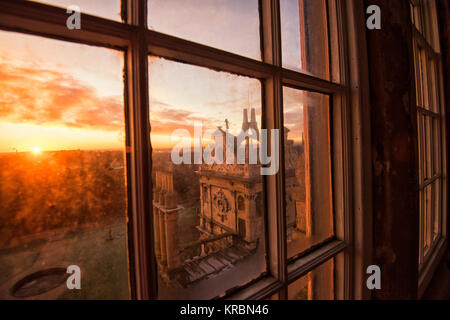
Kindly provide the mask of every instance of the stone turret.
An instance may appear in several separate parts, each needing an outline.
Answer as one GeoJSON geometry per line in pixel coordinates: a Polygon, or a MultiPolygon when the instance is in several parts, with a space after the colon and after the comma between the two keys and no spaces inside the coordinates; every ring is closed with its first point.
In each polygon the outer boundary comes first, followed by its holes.
{"type": "Polygon", "coordinates": [[[248,114],[247,109],[243,109],[243,116],[242,131],[246,132],[249,128],[248,114]]]}
{"type": "Polygon", "coordinates": [[[160,168],[156,170],[155,179],[155,186],[153,198],[153,206],[155,238],[155,250],[158,263],[163,274],[170,279],[172,276],[176,275],[176,271],[182,267],[181,255],[181,251],[179,247],[178,233],[178,215],[182,207],[177,204],[177,195],[174,189],[172,168],[169,165],[169,168],[160,168]]]}
{"type": "Polygon", "coordinates": [[[251,108],[251,120],[249,123],[248,118],[248,109],[243,109],[243,116],[242,131],[246,132],[250,129],[254,130],[256,133],[259,141],[259,134],[258,123],[256,119],[256,112],[255,108],[251,108]]]}
{"type": "Polygon", "coordinates": [[[254,108],[252,108],[251,111],[251,122],[249,124],[249,129],[253,129],[256,133],[259,141],[259,133],[258,124],[256,118],[256,112],[254,108]]]}

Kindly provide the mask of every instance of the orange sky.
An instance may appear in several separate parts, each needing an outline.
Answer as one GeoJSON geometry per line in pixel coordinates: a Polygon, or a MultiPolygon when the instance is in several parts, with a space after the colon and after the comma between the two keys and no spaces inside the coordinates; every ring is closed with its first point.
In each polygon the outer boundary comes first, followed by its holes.
{"type": "MultiPolygon", "coordinates": [[[[119,51],[77,44],[10,32],[0,31],[0,140],[0,152],[29,151],[38,146],[43,150],[106,149],[124,148],[123,82],[122,78],[123,62],[123,53],[119,51]]],[[[192,132],[193,121],[203,121],[204,130],[221,126],[225,128],[225,119],[229,120],[231,132],[238,133],[242,123],[242,109],[250,107],[256,108],[259,123],[261,112],[261,86],[258,80],[248,78],[151,57],[149,63],[150,110],[152,130],[152,144],[154,148],[167,147],[174,145],[170,138],[173,130],[185,128],[192,132]]],[[[240,1],[218,1],[216,6],[204,5],[201,11],[197,5],[198,0],[187,0],[183,10],[170,10],[180,2],[152,0],[149,7],[149,24],[151,28],[259,59],[259,31],[256,0],[246,1],[244,6],[240,1]],[[206,29],[202,20],[220,13],[220,18],[207,20],[215,21],[206,29]],[[167,19],[156,19],[171,12],[170,21],[178,21],[170,25],[167,19]],[[187,16],[193,22],[186,28],[187,16]],[[247,17],[255,15],[255,19],[243,20],[247,17]],[[213,37],[219,33],[222,37],[213,37]]],[[[104,0],[100,1],[82,0],[76,3],[83,11],[104,16],[113,19],[118,19],[119,1],[104,0]]],[[[301,104],[294,90],[287,90],[285,94],[285,112],[300,112],[301,104]]],[[[289,127],[301,126],[295,117],[289,117],[285,123],[289,127]]],[[[49,0],[40,2],[57,3],[64,7],[73,1],[49,0]]],[[[291,138],[300,137],[301,131],[293,130],[291,138]]]]}
{"type": "Polygon", "coordinates": [[[43,150],[99,149],[123,148],[123,85],[122,80],[123,54],[117,51],[58,41],[10,32],[0,31],[0,114],[0,152],[23,151],[29,151],[34,147],[39,147],[43,150]]]}

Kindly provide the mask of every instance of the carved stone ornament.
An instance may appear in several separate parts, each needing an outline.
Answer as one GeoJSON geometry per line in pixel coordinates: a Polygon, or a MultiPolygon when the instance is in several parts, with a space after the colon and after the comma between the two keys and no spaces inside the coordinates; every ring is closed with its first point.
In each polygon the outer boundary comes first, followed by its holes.
{"type": "Polygon", "coordinates": [[[214,194],[213,198],[213,202],[215,207],[217,210],[218,214],[222,221],[223,222],[227,219],[227,215],[230,210],[231,209],[228,201],[223,191],[224,190],[219,190],[218,192],[214,194]]]}

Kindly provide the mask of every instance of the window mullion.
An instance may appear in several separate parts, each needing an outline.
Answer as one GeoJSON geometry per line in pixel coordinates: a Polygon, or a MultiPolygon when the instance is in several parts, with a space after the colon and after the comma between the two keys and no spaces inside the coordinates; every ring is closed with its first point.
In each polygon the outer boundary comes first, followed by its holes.
{"type": "Polygon", "coordinates": [[[148,82],[148,70],[147,45],[145,36],[147,9],[147,2],[134,0],[129,2],[128,13],[128,21],[138,27],[138,31],[133,34],[127,56],[127,86],[128,90],[130,116],[128,120],[130,124],[131,158],[130,168],[131,172],[131,196],[130,203],[132,207],[132,213],[129,224],[130,258],[134,267],[135,299],[156,299],[157,276],[154,253],[153,240],[152,191],[150,136],[148,82]]]}
{"type": "MultiPolygon", "coordinates": [[[[263,31],[262,37],[264,62],[274,65],[277,69],[272,75],[264,80],[264,122],[265,126],[268,130],[275,129],[281,130],[280,141],[283,141],[282,132],[283,125],[282,94],[281,62],[280,4],[278,0],[261,0],[262,21],[263,31]]],[[[287,280],[287,271],[286,262],[287,248],[285,229],[286,222],[284,212],[284,166],[283,151],[284,147],[282,143],[280,145],[280,157],[279,161],[280,169],[276,175],[266,177],[267,208],[268,222],[269,266],[271,273],[283,283],[286,284],[287,280]]],[[[285,285],[280,291],[280,299],[287,299],[287,286],[285,285]]]]}

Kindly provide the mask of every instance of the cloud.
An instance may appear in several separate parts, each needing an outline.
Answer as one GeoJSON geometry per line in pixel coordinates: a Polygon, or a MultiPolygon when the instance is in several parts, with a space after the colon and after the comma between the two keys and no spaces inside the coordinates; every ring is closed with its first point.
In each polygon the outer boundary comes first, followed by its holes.
{"type": "Polygon", "coordinates": [[[13,123],[56,126],[64,126],[109,131],[121,130],[124,123],[123,100],[122,95],[111,97],[101,97],[94,87],[87,85],[72,76],[63,74],[56,71],[38,68],[22,67],[0,60],[0,109],[0,120],[6,122],[13,123]]]}
{"type": "MultiPolygon", "coordinates": [[[[195,122],[202,122],[203,129],[214,128],[214,126],[211,121],[211,120],[205,117],[201,117],[197,116],[193,113],[183,109],[178,109],[174,107],[166,107],[162,108],[153,108],[151,114],[151,132],[154,134],[169,136],[177,129],[184,129],[189,131],[193,136],[194,126],[195,122]]],[[[150,102],[151,108],[157,104],[157,102],[150,102]]]]}
{"type": "Polygon", "coordinates": [[[194,132],[193,131],[194,129],[193,122],[191,123],[187,122],[183,123],[172,121],[151,120],[151,133],[154,134],[170,137],[175,130],[180,129],[184,129],[188,131],[193,136],[194,132]]]}
{"type": "Polygon", "coordinates": [[[150,107],[152,111],[151,116],[152,120],[155,119],[167,119],[165,120],[170,121],[183,122],[189,120],[195,120],[199,119],[202,120],[202,119],[194,117],[192,113],[186,110],[176,109],[169,107],[156,109],[156,110],[152,108],[153,104],[152,102],[150,107]]]}

